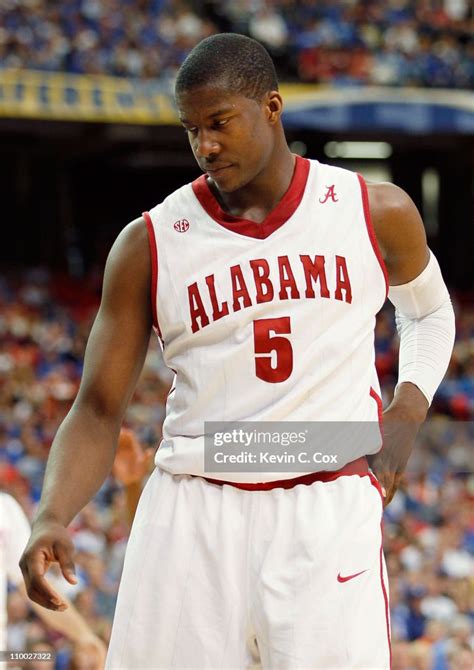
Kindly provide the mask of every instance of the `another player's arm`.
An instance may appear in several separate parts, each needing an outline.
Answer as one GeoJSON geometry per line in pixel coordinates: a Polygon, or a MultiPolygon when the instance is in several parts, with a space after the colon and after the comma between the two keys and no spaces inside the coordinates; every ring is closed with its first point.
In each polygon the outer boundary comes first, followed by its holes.
{"type": "Polygon", "coordinates": [[[29,597],[39,604],[52,609],[64,609],[65,603],[43,577],[52,562],[58,562],[65,578],[74,584],[73,546],[66,529],[73,518],[87,503],[99,489],[111,469],[123,415],[137,381],[145,359],[152,323],[150,303],[150,283],[151,267],[146,228],[143,219],[137,219],[123,230],[113,246],[106,264],[101,305],[90,335],[86,351],[83,376],[78,396],[54,439],[47,465],[42,496],[30,539],[20,562],[29,597]]]}
{"type": "Polygon", "coordinates": [[[418,429],[425,419],[432,396],[446,369],[454,340],[454,317],[448,294],[435,259],[430,257],[423,222],[415,205],[404,191],[389,183],[368,185],[369,202],[372,221],[388,273],[390,289],[389,297],[396,307],[397,325],[402,335],[401,352],[403,347],[409,373],[402,374],[391,404],[384,412],[384,449],[372,459],[372,467],[381,480],[386,490],[386,504],[388,504],[396,491],[406,466],[418,429]],[[425,351],[430,351],[430,356],[435,362],[428,361],[425,351]],[[411,381],[403,379],[409,377],[411,381]]]}
{"type": "Polygon", "coordinates": [[[112,469],[112,472],[115,477],[124,487],[128,522],[132,525],[146,475],[148,474],[153,463],[154,451],[151,449],[144,450],[132,431],[122,427],[119,435],[118,444],[112,469]]]}
{"type": "MultiPolygon", "coordinates": [[[[34,602],[29,603],[34,611],[44,624],[54,630],[59,632],[68,638],[72,644],[77,645],[90,650],[90,670],[102,670],[104,666],[106,654],[106,644],[96,635],[95,635],[85,620],[68,598],[64,597],[63,598],[67,606],[67,611],[52,611],[34,602]]],[[[17,585],[21,593],[27,596],[25,584],[22,582],[17,585]]]]}

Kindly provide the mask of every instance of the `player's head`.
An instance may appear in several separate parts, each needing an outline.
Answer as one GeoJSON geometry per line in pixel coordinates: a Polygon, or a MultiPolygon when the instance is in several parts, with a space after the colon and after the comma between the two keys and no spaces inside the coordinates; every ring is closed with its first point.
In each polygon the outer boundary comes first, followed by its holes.
{"type": "Polygon", "coordinates": [[[278,89],[278,82],[274,64],[265,48],[258,42],[243,35],[232,33],[224,33],[211,36],[200,42],[190,53],[179,70],[175,86],[177,95],[183,92],[202,86],[218,86],[227,91],[241,95],[260,103],[267,92],[278,89]]]}
{"type": "Polygon", "coordinates": [[[199,43],[190,53],[181,67],[176,80],[176,99],[180,118],[188,133],[189,140],[195,156],[202,169],[208,172],[222,191],[234,191],[251,181],[265,168],[272,156],[276,145],[283,136],[280,117],[282,106],[274,64],[264,47],[254,40],[239,34],[225,33],[212,36],[199,43]]]}

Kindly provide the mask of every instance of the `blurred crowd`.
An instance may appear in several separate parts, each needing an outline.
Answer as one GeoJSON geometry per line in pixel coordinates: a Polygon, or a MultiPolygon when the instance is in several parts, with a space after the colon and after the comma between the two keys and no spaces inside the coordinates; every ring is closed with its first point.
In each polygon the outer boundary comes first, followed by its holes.
{"type": "Polygon", "coordinates": [[[216,32],[236,32],[249,35],[262,42],[273,56],[282,79],[343,85],[373,84],[379,85],[469,88],[474,82],[473,8],[470,0],[279,0],[235,0],[229,3],[213,0],[63,0],[59,3],[43,0],[3,0],[0,4],[0,67],[23,68],[93,74],[106,74],[147,79],[172,79],[190,49],[202,39],[216,32]]]}
{"type": "MultiPolygon", "coordinates": [[[[393,639],[393,670],[465,670],[472,667],[474,606],[472,600],[474,539],[472,508],[474,493],[474,475],[469,470],[469,450],[474,442],[474,302],[456,303],[458,334],[453,359],[412,458],[405,482],[385,514],[385,548],[390,578],[393,639]]],[[[0,280],[0,488],[14,495],[31,519],[39,499],[47,456],[55,431],[68,410],[78,388],[86,339],[99,302],[101,276],[93,273],[79,283],[66,276],[52,275],[40,269],[0,280]]],[[[56,576],[57,587],[72,599],[93,630],[107,643],[129,530],[124,489],[111,474],[93,501],[75,518],[70,529],[77,552],[78,586],[72,586],[56,576]]],[[[156,447],[159,441],[165,401],[171,378],[162,360],[158,344],[152,341],[140,381],[125,419],[144,447],[156,447]]],[[[33,649],[42,640],[58,651],[57,669],[69,667],[71,652],[64,638],[45,629],[14,590],[9,594],[9,650],[33,649]]],[[[389,306],[379,314],[376,331],[377,362],[385,404],[390,400],[397,373],[397,346],[393,316],[389,306]]]]}

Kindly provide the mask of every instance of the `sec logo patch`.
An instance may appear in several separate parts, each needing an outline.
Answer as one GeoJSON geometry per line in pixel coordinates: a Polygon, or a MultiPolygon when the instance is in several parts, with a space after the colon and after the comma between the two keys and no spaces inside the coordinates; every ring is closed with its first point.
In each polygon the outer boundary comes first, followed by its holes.
{"type": "Polygon", "coordinates": [[[182,219],[175,222],[173,228],[178,232],[183,233],[188,231],[190,226],[189,221],[186,219],[182,219]]]}

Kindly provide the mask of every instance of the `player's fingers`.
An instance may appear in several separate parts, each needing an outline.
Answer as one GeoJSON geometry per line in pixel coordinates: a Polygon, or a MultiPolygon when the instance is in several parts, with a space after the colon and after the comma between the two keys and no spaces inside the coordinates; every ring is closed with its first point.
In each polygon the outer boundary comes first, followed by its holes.
{"type": "Polygon", "coordinates": [[[388,506],[392,500],[393,496],[391,492],[390,492],[386,495],[383,506],[384,508],[388,506]]]}
{"type": "Polygon", "coordinates": [[[382,495],[384,499],[383,502],[384,508],[388,505],[391,500],[393,496],[394,477],[388,473],[381,473],[378,477],[380,485],[382,495]]]}
{"type": "Polygon", "coordinates": [[[41,606],[54,611],[64,611],[68,608],[67,604],[55,590],[51,588],[46,579],[42,578],[36,578],[28,593],[28,597],[33,601],[41,606]]]}
{"type": "Polygon", "coordinates": [[[37,552],[36,554],[27,558],[24,567],[25,582],[29,598],[39,604],[50,609],[59,609],[65,604],[63,600],[44,577],[46,571],[47,563],[46,558],[43,552],[37,552]]]}
{"type": "Polygon", "coordinates": [[[394,477],[393,484],[392,484],[390,500],[391,501],[394,497],[400,486],[403,477],[403,473],[396,473],[394,477]]]}
{"type": "Polygon", "coordinates": [[[51,559],[48,555],[45,549],[31,548],[24,552],[19,562],[19,565],[24,577],[26,587],[28,587],[34,577],[38,575],[43,576],[47,569],[47,565],[51,559]]]}
{"type": "Polygon", "coordinates": [[[387,490],[387,494],[384,503],[385,508],[393,499],[398,489],[401,478],[401,475],[393,475],[391,483],[387,490]]]}
{"type": "Polygon", "coordinates": [[[53,546],[55,556],[60,566],[63,575],[68,582],[72,584],[77,584],[77,579],[75,571],[75,566],[72,558],[74,550],[72,542],[67,542],[64,540],[55,542],[53,546]]]}
{"type": "Polygon", "coordinates": [[[379,484],[380,491],[384,499],[384,504],[386,504],[386,500],[389,492],[391,490],[393,477],[387,472],[384,472],[374,468],[371,468],[377,480],[378,486],[379,484]]]}

